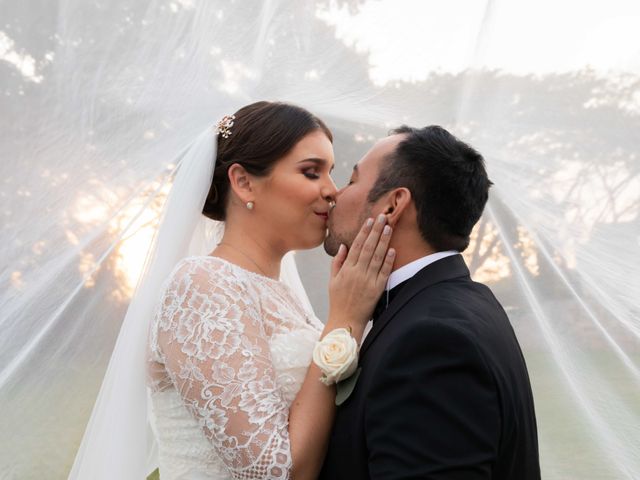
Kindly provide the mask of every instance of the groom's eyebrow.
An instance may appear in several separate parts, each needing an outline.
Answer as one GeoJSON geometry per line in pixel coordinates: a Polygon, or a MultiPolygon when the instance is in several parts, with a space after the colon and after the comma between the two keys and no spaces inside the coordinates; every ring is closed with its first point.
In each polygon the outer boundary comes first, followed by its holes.
{"type": "MultiPolygon", "coordinates": [[[[299,161],[298,163],[308,162],[312,162],[318,165],[323,166],[329,163],[327,160],[321,158],[311,157],[312,158],[307,158],[299,161]]],[[[334,170],[335,164],[331,164],[330,172],[334,170]]]]}

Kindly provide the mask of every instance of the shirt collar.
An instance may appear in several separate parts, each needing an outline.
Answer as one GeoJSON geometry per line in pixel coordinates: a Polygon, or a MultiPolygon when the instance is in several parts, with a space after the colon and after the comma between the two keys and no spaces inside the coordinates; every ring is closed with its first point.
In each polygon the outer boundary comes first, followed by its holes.
{"type": "Polygon", "coordinates": [[[401,283],[411,278],[419,271],[428,265],[434,262],[447,257],[459,254],[459,252],[451,250],[449,251],[445,251],[433,253],[413,261],[399,268],[391,273],[388,279],[386,290],[390,290],[401,283]]]}

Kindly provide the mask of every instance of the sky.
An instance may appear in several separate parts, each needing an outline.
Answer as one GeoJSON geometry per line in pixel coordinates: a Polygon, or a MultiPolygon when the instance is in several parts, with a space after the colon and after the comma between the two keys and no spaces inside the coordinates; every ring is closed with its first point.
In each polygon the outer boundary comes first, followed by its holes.
{"type": "Polygon", "coordinates": [[[458,73],[470,67],[495,69],[514,74],[541,74],[579,70],[589,67],[603,73],[614,71],[640,73],[640,0],[539,0],[535,1],[513,0],[491,1],[479,0],[370,0],[365,2],[354,12],[333,2],[327,7],[318,8],[316,16],[335,29],[337,38],[359,53],[369,53],[371,80],[380,85],[395,81],[422,81],[432,72],[458,73]]]}
{"type": "MultiPolygon", "coordinates": [[[[334,0],[330,0],[329,6],[319,6],[316,12],[317,17],[335,29],[336,37],[359,53],[368,54],[371,80],[379,86],[395,81],[422,81],[433,72],[458,73],[470,67],[483,67],[515,74],[530,74],[563,73],[588,67],[607,74],[610,70],[640,73],[640,0],[366,0],[352,13],[346,5],[339,6],[334,0]]],[[[43,79],[38,72],[54,58],[50,51],[43,59],[36,60],[16,45],[6,32],[0,30],[0,60],[11,64],[28,80],[38,83],[43,79]]],[[[191,0],[178,0],[182,7],[196,8],[191,0]]]]}

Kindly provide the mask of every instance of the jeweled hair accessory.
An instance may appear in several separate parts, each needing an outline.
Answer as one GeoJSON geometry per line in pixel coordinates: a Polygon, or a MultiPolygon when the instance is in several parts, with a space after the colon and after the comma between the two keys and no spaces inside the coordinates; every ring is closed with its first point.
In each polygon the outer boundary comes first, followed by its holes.
{"type": "Polygon", "coordinates": [[[234,125],[235,115],[225,115],[216,125],[214,129],[215,133],[223,137],[224,138],[228,138],[232,132],[230,128],[234,125]]]}

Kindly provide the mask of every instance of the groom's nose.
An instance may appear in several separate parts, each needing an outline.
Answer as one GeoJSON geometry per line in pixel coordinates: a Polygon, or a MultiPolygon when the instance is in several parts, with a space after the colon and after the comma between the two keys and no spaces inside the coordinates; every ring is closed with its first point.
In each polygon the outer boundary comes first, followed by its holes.
{"type": "Polygon", "coordinates": [[[345,190],[347,186],[348,185],[346,185],[341,188],[337,190],[336,194],[336,198],[340,197],[345,190]]]}

